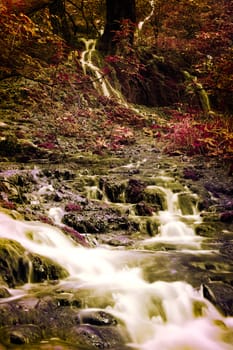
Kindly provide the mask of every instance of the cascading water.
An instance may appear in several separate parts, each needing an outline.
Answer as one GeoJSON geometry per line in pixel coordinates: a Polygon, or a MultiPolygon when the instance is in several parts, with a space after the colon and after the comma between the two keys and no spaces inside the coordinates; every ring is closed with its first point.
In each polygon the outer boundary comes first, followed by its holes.
{"type": "MultiPolygon", "coordinates": [[[[178,199],[182,192],[178,193],[165,186],[168,181],[161,177],[156,180],[162,184],[149,186],[146,190],[163,192],[165,200],[163,209],[154,214],[154,219],[161,222],[158,234],[148,240],[143,240],[139,249],[122,249],[99,244],[96,248],[86,248],[79,246],[55,227],[37,222],[29,222],[16,220],[5,214],[0,212],[0,237],[18,241],[27,251],[36,253],[54,260],[68,271],[69,277],[61,281],[57,287],[65,291],[79,291],[83,289],[88,290],[92,298],[91,302],[86,301],[86,309],[103,309],[123,321],[130,337],[129,346],[139,350],[228,350],[233,349],[232,344],[226,339],[226,333],[233,330],[233,318],[222,316],[209,301],[203,298],[201,290],[196,290],[189,284],[181,279],[176,281],[166,281],[158,279],[159,273],[163,266],[159,264],[159,257],[153,268],[153,277],[147,279],[146,274],[146,264],[150,259],[153,266],[153,260],[150,250],[146,251],[145,246],[160,241],[168,240],[176,245],[177,241],[186,241],[187,237],[195,242],[197,238],[192,227],[193,223],[201,219],[194,206],[187,213],[183,213],[178,199]]],[[[12,298],[20,298],[27,294],[32,286],[28,285],[20,289],[12,298]]],[[[58,223],[60,213],[56,210],[51,209],[50,214],[58,223]]],[[[87,191],[90,195],[96,197],[92,186],[92,191],[87,191]]],[[[153,252],[164,256],[168,253],[164,252],[153,252]]],[[[171,276],[176,266],[171,264],[171,276]]],[[[188,247],[192,249],[192,245],[188,247]]]]}
{"type": "Polygon", "coordinates": [[[95,64],[93,62],[93,56],[96,52],[96,40],[94,39],[87,39],[83,38],[82,41],[85,45],[85,50],[82,52],[80,61],[83,69],[84,74],[88,74],[87,70],[91,71],[94,77],[93,82],[93,84],[97,91],[101,91],[104,96],[107,97],[111,97],[115,98],[119,101],[124,105],[127,105],[127,103],[120,92],[112,86],[107,77],[105,77],[103,73],[99,67],[95,64]]]}
{"type": "Polygon", "coordinates": [[[150,0],[149,3],[150,1],[151,10],[150,14],[142,21],[139,22],[138,27],[139,31],[141,31],[145,23],[153,16],[155,9],[155,0],[150,0]]]}

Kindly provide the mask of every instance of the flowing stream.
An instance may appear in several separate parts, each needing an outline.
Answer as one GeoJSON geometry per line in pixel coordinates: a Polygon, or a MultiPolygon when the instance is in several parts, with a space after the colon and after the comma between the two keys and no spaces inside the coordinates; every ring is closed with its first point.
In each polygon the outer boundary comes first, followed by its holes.
{"type": "MultiPolygon", "coordinates": [[[[189,213],[182,213],[177,193],[165,185],[169,182],[167,178],[161,176],[159,186],[148,186],[148,191],[162,191],[165,199],[164,208],[151,216],[150,220],[159,222],[158,233],[149,239],[143,239],[133,248],[112,247],[105,244],[99,244],[94,248],[85,248],[80,246],[58,229],[50,225],[37,222],[20,221],[12,218],[4,213],[0,212],[0,237],[16,240],[29,251],[51,258],[66,269],[69,273],[69,277],[58,282],[63,291],[71,291],[89,290],[92,302],[87,301],[86,309],[99,309],[104,310],[122,320],[130,337],[129,345],[134,349],[149,350],[229,350],[233,347],[227,339],[226,334],[233,331],[233,318],[222,316],[212,304],[203,297],[201,289],[194,288],[182,278],[175,281],[165,281],[166,277],[172,276],[178,267],[175,260],[170,262],[169,268],[164,269],[163,262],[173,258],[169,251],[159,250],[153,251],[154,245],[163,243],[165,247],[167,243],[174,245],[175,254],[188,251],[194,254],[202,254],[200,244],[201,238],[194,234],[193,224],[202,221],[195,205],[195,201],[191,201],[189,213]],[[151,270],[148,278],[148,262],[151,270]]],[[[14,293],[10,299],[20,298],[36,287],[28,281],[26,285],[14,293]]],[[[145,218],[136,216],[131,205],[130,215],[142,222],[141,231],[145,218]]],[[[95,192],[88,187],[86,192],[95,198],[95,192]]],[[[126,206],[128,203],[115,203],[116,206],[126,206]]],[[[50,210],[51,216],[58,211],[50,210]]],[[[189,192],[190,198],[196,197],[189,192]]],[[[103,200],[108,200],[103,195],[103,200]]]]}

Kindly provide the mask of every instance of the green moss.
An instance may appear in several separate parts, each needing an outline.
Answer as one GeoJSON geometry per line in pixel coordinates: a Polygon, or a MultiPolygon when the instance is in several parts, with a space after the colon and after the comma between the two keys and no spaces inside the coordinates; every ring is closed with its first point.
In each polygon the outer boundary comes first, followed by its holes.
{"type": "Polygon", "coordinates": [[[144,190],[143,197],[145,198],[143,198],[146,203],[149,203],[154,205],[158,205],[161,210],[166,210],[167,208],[166,194],[160,189],[156,187],[152,187],[154,188],[147,188],[144,190]]]}
{"type": "Polygon", "coordinates": [[[25,253],[25,249],[17,242],[12,240],[4,239],[0,239],[0,274],[1,278],[8,286],[13,287],[17,285],[23,284],[27,282],[27,278],[29,269],[29,265],[28,260],[25,253]]]}
{"type": "Polygon", "coordinates": [[[188,193],[180,193],[178,196],[178,200],[179,206],[183,215],[193,215],[193,209],[195,204],[195,200],[192,195],[191,195],[188,193]]]}

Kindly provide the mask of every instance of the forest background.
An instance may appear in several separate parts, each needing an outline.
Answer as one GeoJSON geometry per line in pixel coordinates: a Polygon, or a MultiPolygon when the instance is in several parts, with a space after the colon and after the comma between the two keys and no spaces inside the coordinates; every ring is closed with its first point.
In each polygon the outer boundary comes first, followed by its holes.
{"type": "Polygon", "coordinates": [[[113,152],[133,141],[138,130],[143,130],[144,134],[163,143],[163,150],[171,154],[206,155],[220,157],[231,161],[233,152],[233,127],[232,122],[233,98],[233,2],[226,0],[170,0],[145,1],[141,0],[112,1],[93,0],[89,1],[81,0],[1,0],[0,5],[0,104],[1,110],[0,155],[4,157],[20,157],[24,159],[26,150],[40,157],[45,152],[66,151],[63,140],[68,137],[73,139],[72,147],[76,147],[75,151],[90,151],[98,154],[113,152]],[[97,78],[90,66],[83,70],[83,53],[87,48],[87,43],[96,44],[97,49],[93,49],[89,58],[101,74],[101,78],[97,78]],[[119,94],[105,95],[101,87],[101,80],[106,80],[119,94]],[[12,125],[16,122],[20,125],[15,129],[12,125]],[[29,122],[34,126],[25,127],[29,122]]]}

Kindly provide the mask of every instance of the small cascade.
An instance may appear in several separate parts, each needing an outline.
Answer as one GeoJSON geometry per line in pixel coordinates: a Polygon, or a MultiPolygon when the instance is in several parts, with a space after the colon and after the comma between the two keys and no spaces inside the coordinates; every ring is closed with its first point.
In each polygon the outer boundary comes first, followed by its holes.
{"type": "Polygon", "coordinates": [[[120,101],[123,105],[128,106],[127,102],[124,99],[122,95],[118,90],[114,88],[107,78],[103,73],[99,67],[94,63],[93,62],[93,57],[96,52],[96,40],[94,39],[87,39],[81,38],[82,41],[85,45],[85,50],[82,52],[80,61],[85,75],[88,74],[88,70],[94,75],[93,84],[94,86],[97,91],[101,90],[103,95],[108,98],[113,97],[120,101]]]}
{"type": "Polygon", "coordinates": [[[87,74],[87,69],[88,69],[92,72],[93,72],[95,78],[93,82],[94,85],[97,90],[99,85],[100,86],[102,90],[104,96],[109,97],[111,96],[109,89],[101,71],[98,66],[96,66],[92,61],[94,51],[95,53],[96,40],[92,39],[86,40],[87,39],[82,39],[85,45],[85,50],[82,52],[81,57],[81,62],[83,70],[85,75],[87,74]]]}
{"type": "Polygon", "coordinates": [[[149,15],[142,21],[141,20],[138,24],[138,30],[141,31],[142,31],[142,29],[145,23],[150,20],[150,19],[153,15],[155,10],[155,0],[150,0],[149,2],[151,7],[151,11],[149,15]]]}
{"type": "Polygon", "coordinates": [[[108,193],[110,189],[100,188],[97,183],[93,186],[85,186],[88,199],[100,200],[106,203],[113,201],[114,205],[124,212],[128,211],[130,219],[138,225],[140,233],[144,235],[148,234],[153,237],[143,240],[143,244],[149,245],[164,242],[168,242],[173,245],[180,244],[188,244],[195,248],[200,248],[201,238],[195,234],[194,226],[202,222],[200,215],[197,209],[197,197],[186,188],[179,184],[174,182],[172,178],[160,175],[153,180],[156,184],[151,185],[147,185],[143,192],[143,201],[153,208],[153,205],[158,206],[159,210],[154,211],[152,215],[137,215],[136,205],[131,203],[127,203],[126,193],[127,187],[127,182],[120,183],[112,192],[108,193]]]}

